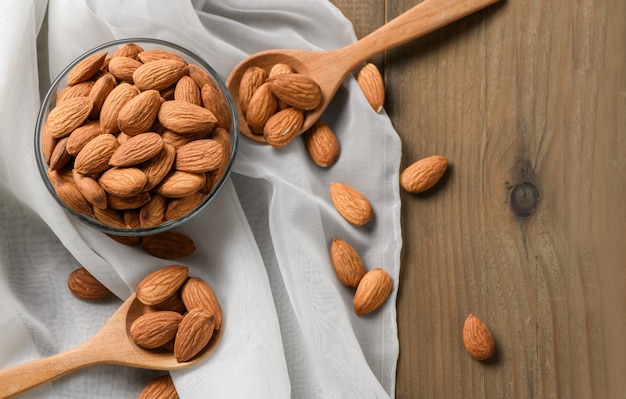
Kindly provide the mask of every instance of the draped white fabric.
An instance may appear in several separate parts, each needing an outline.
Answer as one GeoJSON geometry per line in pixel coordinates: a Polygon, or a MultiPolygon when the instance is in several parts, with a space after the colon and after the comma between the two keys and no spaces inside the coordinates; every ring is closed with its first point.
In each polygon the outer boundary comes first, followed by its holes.
{"type": "MultiPolygon", "coordinates": [[[[91,337],[146,273],[173,262],[188,265],[191,274],[203,278],[213,286],[224,310],[224,331],[215,351],[200,365],[171,373],[181,398],[393,398],[398,347],[395,304],[402,244],[398,179],[401,144],[387,116],[372,111],[352,77],[346,81],[323,118],[336,133],[343,149],[336,165],[323,170],[312,163],[300,139],[279,150],[242,139],[232,177],[215,201],[202,214],[181,228],[198,245],[194,255],[172,262],[154,258],[137,248],[124,246],[71,219],[48,194],[37,172],[33,147],[34,128],[43,87],[37,82],[49,82],[74,58],[93,47],[118,38],[147,37],[163,39],[184,46],[207,60],[224,78],[245,55],[271,48],[334,49],[356,40],[352,26],[332,4],[323,0],[229,0],[225,1],[141,0],[27,0],[0,2],[0,274],[0,368],[67,350],[91,337]],[[394,277],[394,290],[382,309],[359,318],[352,309],[353,291],[342,286],[334,274],[329,257],[329,241],[336,236],[350,242],[362,256],[367,268],[383,267],[394,277]],[[364,227],[352,227],[335,212],[327,191],[332,180],[350,184],[371,199],[376,217],[364,227]],[[86,302],[72,296],[65,285],[68,274],[82,264],[121,298],[108,301],[86,302]]],[[[73,373],[23,396],[37,398],[105,398],[136,397],[147,381],[164,373],[113,366],[95,366],[73,373]]]]}

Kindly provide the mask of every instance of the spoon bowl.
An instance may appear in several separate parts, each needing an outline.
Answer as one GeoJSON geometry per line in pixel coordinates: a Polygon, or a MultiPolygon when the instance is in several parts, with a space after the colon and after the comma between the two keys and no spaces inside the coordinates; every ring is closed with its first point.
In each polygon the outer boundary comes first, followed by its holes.
{"type": "Polygon", "coordinates": [[[161,350],[146,350],[136,345],[130,336],[130,326],[137,318],[143,314],[143,305],[133,294],[123,303],[96,334],[87,341],[80,345],[64,352],[11,367],[0,371],[0,398],[10,398],[81,368],[98,364],[111,364],[145,369],[160,370],[174,370],[189,367],[205,359],[212,351],[221,336],[222,329],[215,331],[209,343],[199,355],[187,362],[178,363],[172,352],[161,350]]]}
{"type": "Polygon", "coordinates": [[[425,0],[358,41],[340,49],[324,51],[285,49],[268,50],[257,53],[245,59],[235,66],[226,83],[238,113],[240,132],[246,137],[256,142],[267,144],[263,135],[253,133],[249,128],[240,108],[239,89],[241,77],[249,67],[256,66],[268,70],[277,63],[284,63],[289,65],[298,73],[308,76],[317,82],[321,89],[322,100],[318,107],[305,113],[305,119],[299,135],[309,129],[320,117],[347,76],[357,67],[375,55],[403,44],[426,34],[497,2],[498,0],[425,0]]]}

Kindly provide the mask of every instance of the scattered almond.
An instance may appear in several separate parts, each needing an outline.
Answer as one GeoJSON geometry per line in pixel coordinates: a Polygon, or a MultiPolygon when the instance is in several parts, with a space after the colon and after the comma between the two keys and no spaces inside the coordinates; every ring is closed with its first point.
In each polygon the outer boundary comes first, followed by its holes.
{"type": "Polygon", "coordinates": [[[356,80],[371,107],[378,113],[382,110],[385,99],[385,89],[382,75],[376,65],[372,63],[368,63],[360,69],[356,76],[356,80]]]}
{"type": "Polygon", "coordinates": [[[417,161],[404,169],[400,176],[400,184],[407,192],[414,193],[420,193],[429,189],[437,183],[443,175],[447,168],[448,162],[446,157],[435,155],[417,161]]]}
{"type": "Polygon", "coordinates": [[[477,317],[471,314],[465,320],[462,333],[464,346],[470,355],[474,358],[481,361],[491,358],[495,352],[495,341],[488,327],[477,317]]]}
{"type": "Polygon", "coordinates": [[[154,256],[163,259],[172,259],[181,258],[191,254],[195,251],[195,245],[192,239],[183,233],[175,230],[170,230],[143,237],[141,243],[145,251],[154,256]]]}
{"type": "Polygon", "coordinates": [[[332,264],[338,278],[343,285],[352,288],[356,288],[364,275],[366,274],[366,269],[361,258],[355,249],[350,244],[343,240],[336,238],[332,240],[330,253],[332,264]]]}
{"type": "Polygon", "coordinates": [[[89,300],[100,299],[111,297],[114,294],[90,273],[83,266],[71,272],[68,278],[68,288],[74,295],[80,298],[89,300]]]}
{"type": "Polygon", "coordinates": [[[149,382],[142,390],[139,395],[137,399],[176,399],[179,397],[174,385],[174,384],[170,375],[163,375],[165,376],[158,377],[149,382]]]}
{"type": "Polygon", "coordinates": [[[354,298],[354,309],[356,314],[360,316],[370,313],[379,308],[386,300],[390,294],[393,286],[393,282],[391,276],[383,269],[377,268],[369,271],[362,277],[357,287],[354,298]]]}
{"type": "Polygon", "coordinates": [[[346,184],[338,182],[333,182],[330,186],[330,197],[336,209],[343,218],[350,223],[356,226],[361,226],[367,223],[373,216],[373,210],[369,201],[364,195],[352,187],[346,184]]]}
{"type": "Polygon", "coordinates": [[[328,167],[334,165],[338,160],[340,153],[340,146],[336,136],[330,127],[320,119],[315,124],[304,133],[303,136],[308,154],[315,164],[321,167],[328,167]]]}

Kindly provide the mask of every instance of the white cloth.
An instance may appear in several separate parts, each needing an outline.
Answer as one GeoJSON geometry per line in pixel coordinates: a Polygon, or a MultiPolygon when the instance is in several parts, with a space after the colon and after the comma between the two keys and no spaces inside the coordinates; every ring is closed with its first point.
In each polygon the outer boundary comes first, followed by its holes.
{"type": "MultiPolygon", "coordinates": [[[[122,301],[85,302],[72,297],[65,285],[68,273],[82,264],[123,300],[145,274],[169,263],[188,264],[191,274],[203,278],[213,286],[224,310],[224,331],[215,351],[199,366],[171,373],[181,398],[393,398],[398,350],[395,303],[400,263],[401,236],[398,179],[401,144],[386,114],[373,113],[352,77],[346,81],[323,118],[337,135],[343,149],[338,163],[324,170],[312,164],[300,139],[279,150],[242,139],[232,178],[207,210],[180,229],[194,239],[198,248],[192,256],[173,262],[153,258],[139,249],[127,247],[71,219],[48,194],[36,170],[32,137],[40,100],[38,82],[51,80],[74,58],[98,44],[124,37],[154,37],[177,43],[204,57],[224,78],[245,55],[269,48],[335,49],[356,40],[351,24],[332,4],[323,0],[231,0],[227,1],[139,0],[27,0],[0,1],[0,220],[0,368],[64,351],[90,338],[122,301]],[[335,237],[346,239],[359,251],[368,269],[382,266],[394,277],[394,288],[386,304],[373,314],[357,318],[352,309],[353,291],[342,286],[334,274],[329,257],[329,241],[335,237]],[[331,205],[328,189],[332,180],[350,184],[367,196],[373,204],[375,219],[359,229],[345,222],[331,205]],[[37,48],[37,37],[48,5],[48,30],[40,33],[49,46],[37,48]]],[[[23,396],[36,398],[106,398],[135,397],[148,380],[163,373],[112,366],[95,366],[75,372],[23,396]]]]}

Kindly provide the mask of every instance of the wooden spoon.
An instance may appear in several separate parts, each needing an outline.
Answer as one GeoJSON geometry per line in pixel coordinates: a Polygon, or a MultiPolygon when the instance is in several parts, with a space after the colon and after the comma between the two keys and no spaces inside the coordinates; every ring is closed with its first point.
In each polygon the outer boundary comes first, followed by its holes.
{"type": "Polygon", "coordinates": [[[251,133],[241,111],[239,100],[239,86],[242,75],[249,67],[257,66],[267,70],[277,63],[285,63],[291,65],[298,73],[308,75],[320,85],[322,94],[322,102],[318,107],[305,113],[305,119],[300,134],[311,127],[320,117],[347,76],[357,67],[375,55],[417,38],[499,1],[500,0],[425,0],[415,6],[355,43],[336,50],[326,51],[280,49],[263,51],[246,58],[235,67],[229,76],[226,84],[235,104],[239,118],[240,131],[246,137],[260,143],[266,143],[263,135],[251,133]]]}
{"type": "Polygon", "coordinates": [[[133,293],[120,307],[94,336],[84,343],[68,351],[32,361],[0,371],[0,398],[7,398],[12,397],[81,368],[98,364],[111,364],[155,370],[172,370],[185,368],[195,364],[211,352],[221,335],[221,329],[216,331],[205,349],[196,357],[190,361],[178,363],[171,352],[154,350],[146,350],[139,347],[134,343],[129,335],[130,327],[133,321],[142,315],[144,305],[139,302],[133,293]]]}

